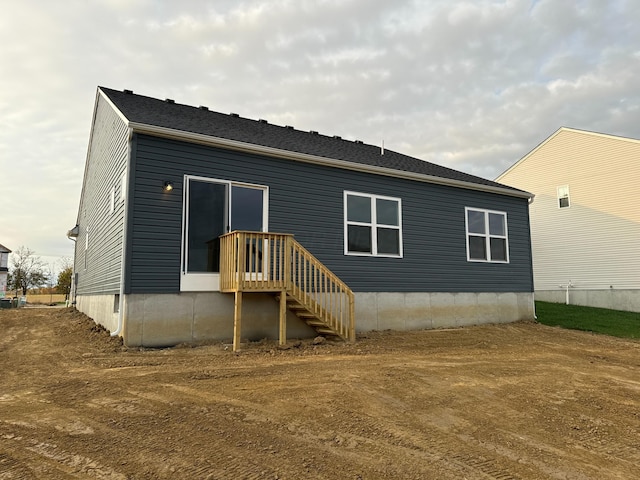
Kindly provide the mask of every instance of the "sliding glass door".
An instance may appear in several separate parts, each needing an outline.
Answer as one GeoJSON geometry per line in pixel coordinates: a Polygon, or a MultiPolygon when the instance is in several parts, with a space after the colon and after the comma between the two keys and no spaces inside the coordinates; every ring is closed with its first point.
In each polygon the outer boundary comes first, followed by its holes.
{"type": "Polygon", "coordinates": [[[267,231],[267,213],[268,190],[265,186],[243,184],[199,177],[187,176],[185,180],[184,192],[183,257],[182,262],[181,291],[219,291],[220,242],[219,237],[225,233],[236,230],[267,231]]]}

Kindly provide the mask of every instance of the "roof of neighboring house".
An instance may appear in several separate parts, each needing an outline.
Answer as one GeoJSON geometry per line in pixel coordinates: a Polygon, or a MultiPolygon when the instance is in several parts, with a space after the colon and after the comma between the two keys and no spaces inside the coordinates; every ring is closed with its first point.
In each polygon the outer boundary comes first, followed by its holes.
{"type": "Polygon", "coordinates": [[[359,141],[349,141],[336,136],[326,136],[313,131],[309,132],[298,130],[290,126],[280,126],[269,123],[265,120],[254,120],[241,117],[235,114],[227,114],[211,111],[204,107],[195,107],[176,103],[172,100],[163,100],[136,94],[129,90],[119,91],[103,87],[99,88],[134,130],[145,132],[145,126],[176,132],[184,132],[184,137],[203,136],[215,139],[223,139],[233,144],[256,145],[275,154],[279,152],[293,152],[303,157],[334,160],[356,166],[378,169],[380,173],[393,171],[413,175],[418,179],[447,180],[441,183],[451,183],[472,188],[523,197],[533,197],[529,193],[486,179],[465,173],[359,141]]]}
{"type": "Polygon", "coordinates": [[[11,250],[10,250],[2,245],[1,243],[0,245],[0,252],[5,253],[11,253],[11,250]]]}
{"type": "Polygon", "coordinates": [[[519,165],[524,162],[536,152],[548,143],[562,132],[568,132],[579,135],[585,135],[597,137],[606,138],[629,142],[639,144],[640,140],[632,138],[613,135],[567,127],[562,126],[545,139],[520,159],[495,178],[498,181],[519,165]]]}

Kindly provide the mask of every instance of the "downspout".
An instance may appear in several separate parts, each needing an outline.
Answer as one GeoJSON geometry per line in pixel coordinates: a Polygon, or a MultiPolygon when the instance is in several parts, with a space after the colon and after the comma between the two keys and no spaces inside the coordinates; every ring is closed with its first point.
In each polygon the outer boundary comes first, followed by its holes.
{"type": "Polygon", "coordinates": [[[68,239],[74,242],[74,257],[72,273],[71,280],[71,286],[69,294],[69,297],[67,301],[67,307],[72,306],[76,304],[76,299],[75,270],[76,247],[77,245],[76,239],[71,234],[71,230],[67,234],[68,239]],[[72,298],[72,291],[73,293],[73,301],[72,298]]]}
{"type": "Polygon", "coordinates": [[[125,322],[124,309],[125,305],[124,298],[124,292],[126,264],[126,256],[128,216],[130,196],[129,186],[130,182],[130,170],[129,168],[131,159],[133,130],[130,126],[128,129],[128,138],[127,157],[125,167],[126,185],[122,185],[122,188],[126,188],[122,229],[122,243],[121,264],[120,281],[118,315],[118,321],[116,330],[111,333],[112,337],[120,336],[123,331],[125,322]]]}

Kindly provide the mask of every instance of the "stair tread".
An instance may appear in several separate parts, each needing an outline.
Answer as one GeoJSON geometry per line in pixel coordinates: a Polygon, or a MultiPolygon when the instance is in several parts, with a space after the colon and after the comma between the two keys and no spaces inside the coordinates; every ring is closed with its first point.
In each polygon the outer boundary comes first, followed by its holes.
{"type": "MultiPolygon", "coordinates": [[[[339,333],[331,327],[331,326],[321,319],[322,313],[315,313],[304,304],[289,294],[286,294],[286,307],[302,320],[319,334],[329,337],[334,337],[344,339],[344,336],[339,333]]],[[[277,294],[275,297],[276,301],[281,301],[281,294],[277,294]]]]}

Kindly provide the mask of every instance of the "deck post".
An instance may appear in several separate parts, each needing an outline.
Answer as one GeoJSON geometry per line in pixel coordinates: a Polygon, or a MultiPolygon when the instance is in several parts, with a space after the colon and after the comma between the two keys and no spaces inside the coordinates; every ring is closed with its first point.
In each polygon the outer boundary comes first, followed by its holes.
{"type": "Polygon", "coordinates": [[[242,304],[242,291],[236,290],[235,294],[234,305],[234,323],[233,346],[233,350],[234,352],[238,350],[240,345],[241,337],[241,326],[242,304]]]}
{"type": "Polygon", "coordinates": [[[279,314],[279,345],[283,346],[287,343],[286,332],[286,317],[287,305],[286,307],[287,294],[286,290],[280,291],[279,314]]]}
{"type": "Polygon", "coordinates": [[[352,292],[349,296],[349,333],[348,335],[351,342],[355,342],[355,300],[352,292]]]}

